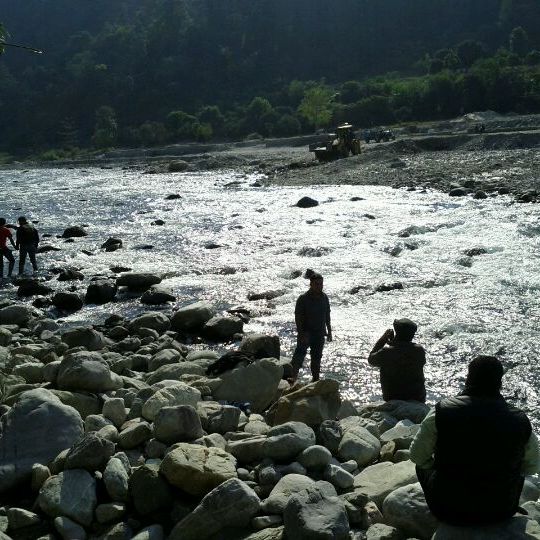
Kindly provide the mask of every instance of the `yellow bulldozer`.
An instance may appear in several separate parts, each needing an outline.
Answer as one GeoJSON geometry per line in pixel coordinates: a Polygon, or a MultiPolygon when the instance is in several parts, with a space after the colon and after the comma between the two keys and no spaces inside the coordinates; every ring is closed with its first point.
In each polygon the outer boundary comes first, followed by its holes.
{"type": "Polygon", "coordinates": [[[309,147],[310,152],[314,152],[317,159],[321,162],[325,162],[348,157],[351,155],[357,155],[361,153],[361,145],[360,141],[355,135],[354,130],[352,125],[347,123],[337,127],[336,134],[330,134],[327,141],[311,144],[309,147]]]}

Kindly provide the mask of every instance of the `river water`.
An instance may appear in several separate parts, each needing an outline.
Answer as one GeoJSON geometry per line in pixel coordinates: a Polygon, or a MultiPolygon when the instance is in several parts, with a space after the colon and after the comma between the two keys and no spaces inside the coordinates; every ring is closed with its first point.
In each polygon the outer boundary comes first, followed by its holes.
{"type": "MultiPolygon", "coordinates": [[[[164,274],[163,285],[173,289],[180,306],[204,298],[222,309],[243,305],[255,315],[244,330],[278,333],[282,342],[282,354],[291,354],[295,338],[293,313],[295,300],[309,285],[303,277],[291,278],[293,272],[312,268],[325,276],[325,289],[331,301],[335,341],[325,347],[322,374],[341,380],[344,396],[361,403],[380,396],[378,372],[367,365],[367,356],[378,336],[398,317],[410,317],[420,325],[416,340],[427,349],[426,377],[430,402],[461,389],[469,360],[477,354],[498,354],[507,369],[504,392],[517,405],[525,409],[539,426],[538,395],[540,376],[540,224],[538,206],[517,204],[505,196],[485,200],[457,199],[438,192],[407,191],[381,187],[339,185],[306,187],[254,187],[257,178],[232,171],[146,175],[136,170],[52,169],[2,172],[1,214],[13,222],[21,213],[38,222],[39,232],[53,235],[41,241],[62,249],[40,256],[42,267],[66,265],[79,267],[86,276],[111,273],[109,267],[117,265],[164,274]],[[69,244],[56,238],[67,225],[87,224],[88,236],[69,244]],[[280,289],[284,294],[270,301],[247,301],[248,293],[280,289]],[[108,254],[98,248],[110,236],[122,238],[125,248],[108,254]],[[322,203],[315,208],[299,209],[293,205],[306,194],[322,203]],[[377,286],[401,281],[404,289],[375,293],[377,286]],[[178,200],[165,200],[168,194],[181,194],[178,200]],[[158,218],[166,223],[162,226],[151,225],[158,218]]],[[[109,313],[134,314],[145,309],[136,298],[126,298],[102,307],[87,307],[66,319],[68,323],[101,322],[109,313]]],[[[6,284],[0,291],[0,299],[14,296],[15,288],[6,284]]]]}

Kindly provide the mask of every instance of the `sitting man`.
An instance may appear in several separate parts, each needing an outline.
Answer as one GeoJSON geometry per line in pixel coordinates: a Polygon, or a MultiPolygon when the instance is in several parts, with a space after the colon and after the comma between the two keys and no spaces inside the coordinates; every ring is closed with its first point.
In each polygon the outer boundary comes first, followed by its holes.
{"type": "Polygon", "coordinates": [[[464,391],[456,397],[442,400],[424,419],[410,449],[410,459],[417,464],[417,476],[423,488],[429,508],[440,521],[456,526],[485,525],[511,518],[519,509],[519,502],[525,475],[537,473],[539,469],[538,441],[525,414],[507,403],[500,393],[503,373],[503,367],[499,360],[490,356],[479,356],[470,363],[464,391]]]}
{"type": "Polygon", "coordinates": [[[383,396],[384,401],[397,400],[410,400],[425,402],[426,398],[425,382],[423,370],[425,363],[425,352],[423,347],[412,342],[418,326],[408,318],[394,320],[394,330],[388,329],[376,343],[368,358],[369,365],[380,368],[380,377],[383,396]]]}

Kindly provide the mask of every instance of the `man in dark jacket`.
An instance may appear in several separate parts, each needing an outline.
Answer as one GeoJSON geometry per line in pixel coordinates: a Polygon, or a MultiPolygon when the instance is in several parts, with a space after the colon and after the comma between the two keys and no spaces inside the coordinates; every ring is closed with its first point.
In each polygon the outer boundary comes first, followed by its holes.
{"type": "Polygon", "coordinates": [[[464,391],[458,396],[441,401],[426,417],[410,449],[411,460],[417,464],[417,476],[423,488],[429,508],[440,521],[459,526],[491,524],[511,517],[517,512],[525,475],[537,473],[540,469],[538,443],[527,417],[524,413],[508,404],[500,394],[503,372],[503,366],[497,358],[489,356],[479,356],[470,363],[464,391]]]}
{"type": "Polygon", "coordinates": [[[297,330],[297,346],[292,358],[293,380],[295,380],[304,361],[309,347],[310,348],[312,380],[315,381],[319,380],[322,355],[326,335],[327,341],[332,342],[332,331],[330,317],[330,306],[328,297],[323,291],[323,277],[318,273],[310,272],[310,289],[298,298],[295,309],[295,319],[297,330]]]}
{"type": "Polygon", "coordinates": [[[19,227],[17,228],[16,239],[16,246],[20,253],[19,258],[19,274],[23,274],[27,254],[34,270],[35,273],[38,269],[36,258],[36,254],[39,241],[39,235],[37,230],[29,223],[25,217],[22,216],[18,218],[19,227]]]}
{"type": "Polygon", "coordinates": [[[425,352],[423,347],[412,342],[418,326],[408,318],[394,320],[394,330],[388,329],[376,343],[368,358],[368,364],[380,368],[380,377],[383,396],[384,401],[397,400],[412,400],[425,402],[426,398],[425,382],[423,370],[425,363],[425,352]]]}

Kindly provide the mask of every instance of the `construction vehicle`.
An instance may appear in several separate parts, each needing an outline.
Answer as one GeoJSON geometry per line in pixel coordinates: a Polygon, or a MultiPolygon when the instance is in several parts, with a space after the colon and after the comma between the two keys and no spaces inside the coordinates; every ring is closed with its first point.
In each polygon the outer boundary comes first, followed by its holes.
{"type": "Polygon", "coordinates": [[[378,143],[383,142],[387,142],[391,140],[395,140],[395,135],[392,130],[385,128],[381,128],[377,129],[366,129],[363,134],[364,140],[368,145],[372,140],[378,143]]]}
{"type": "Polygon", "coordinates": [[[361,145],[360,140],[356,137],[352,124],[344,124],[336,128],[336,134],[330,134],[327,141],[311,144],[309,147],[310,152],[314,152],[317,159],[321,162],[325,162],[348,157],[351,155],[357,155],[361,153],[361,145]]]}

